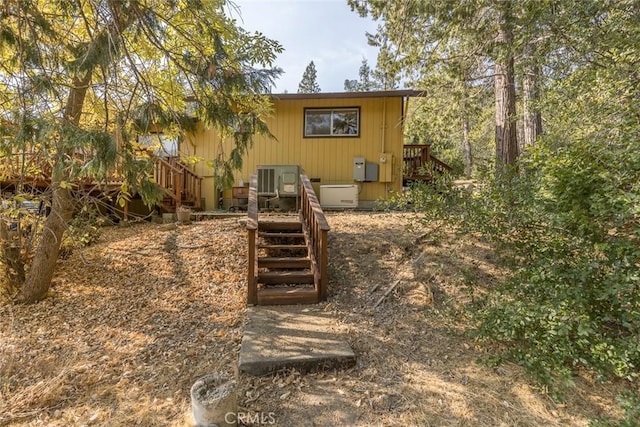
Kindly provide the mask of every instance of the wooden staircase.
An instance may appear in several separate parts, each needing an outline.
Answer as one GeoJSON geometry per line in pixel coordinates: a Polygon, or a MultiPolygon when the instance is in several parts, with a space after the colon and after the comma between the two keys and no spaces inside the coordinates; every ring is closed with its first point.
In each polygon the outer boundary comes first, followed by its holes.
{"type": "Polygon", "coordinates": [[[302,208],[298,215],[290,216],[265,216],[258,219],[257,194],[257,176],[253,175],[250,183],[247,227],[249,244],[248,293],[248,303],[260,305],[311,304],[316,303],[326,298],[327,275],[327,233],[329,229],[310,182],[306,176],[301,175],[302,185],[302,208]]]}
{"type": "Polygon", "coordinates": [[[164,192],[164,197],[161,202],[161,207],[168,212],[174,212],[182,205],[199,211],[201,207],[201,198],[202,178],[193,172],[176,157],[171,158],[159,158],[154,165],[154,179],[164,192]]]}
{"type": "Polygon", "coordinates": [[[426,144],[412,144],[403,146],[403,185],[407,185],[412,182],[431,182],[438,176],[452,171],[452,168],[447,164],[431,154],[430,145],[426,144]]]}

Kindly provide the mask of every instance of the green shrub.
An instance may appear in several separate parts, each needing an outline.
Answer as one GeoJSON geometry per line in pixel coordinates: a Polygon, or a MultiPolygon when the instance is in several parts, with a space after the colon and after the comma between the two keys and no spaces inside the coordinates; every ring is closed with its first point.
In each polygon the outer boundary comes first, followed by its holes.
{"type": "Polygon", "coordinates": [[[640,395],[632,392],[625,392],[617,397],[618,402],[624,413],[624,418],[620,420],[613,420],[606,418],[599,418],[590,422],[590,427],[637,427],[640,423],[640,395]]]}
{"type": "Polygon", "coordinates": [[[505,174],[499,177],[486,177],[482,185],[472,192],[453,186],[447,182],[417,188],[394,203],[398,206],[409,199],[411,207],[424,211],[425,221],[447,222],[462,232],[478,233],[491,242],[512,271],[490,294],[485,303],[475,311],[478,337],[503,344],[505,352],[502,356],[517,361],[536,379],[545,385],[558,385],[566,381],[579,369],[586,368],[605,378],[610,377],[633,379],[640,373],[640,207],[640,151],[636,142],[624,148],[612,148],[593,142],[577,141],[570,145],[547,142],[524,157],[520,166],[526,173],[505,174]]]}
{"type": "Polygon", "coordinates": [[[72,253],[74,248],[79,248],[89,246],[96,242],[99,238],[101,234],[100,228],[108,220],[98,212],[88,206],[84,206],[74,217],[71,221],[64,235],[60,250],[60,256],[65,259],[72,253]]]}

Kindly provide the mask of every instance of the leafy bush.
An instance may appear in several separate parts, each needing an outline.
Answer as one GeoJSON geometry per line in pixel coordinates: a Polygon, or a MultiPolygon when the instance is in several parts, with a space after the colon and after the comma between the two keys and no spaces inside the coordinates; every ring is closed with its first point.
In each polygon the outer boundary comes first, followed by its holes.
{"type": "Polygon", "coordinates": [[[60,250],[60,256],[65,259],[72,253],[74,248],[79,248],[89,246],[96,242],[99,238],[101,234],[100,227],[105,224],[108,220],[98,212],[86,205],[74,216],[74,217],[68,226],[63,239],[60,250]]]}
{"type": "Polygon", "coordinates": [[[22,195],[18,195],[11,199],[3,199],[0,210],[0,299],[8,300],[17,292],[18,288],[24,280],[31,262],[33,246],[42,229],[42,221],[44,217],[44,208],[38,200],[27,199],[22,195]]]}
{"type": "Polygon", "coordinates": [[[625,415],[622,420],[616,421],[606,418],[601,418],[594,420],[590,423],[590,426],[595,427],[637,427],[640,422],[640,395],[632,392],[625,392],[618,396],[617,400],[625,415]]]}
{"type": "Polygon", "coordinates": [[[570,379],[572,373],[581,368],[592,370],[602,377],[636,378],[640,372],[640,224],[638,220],[640,195],[640,151],[636,143],[623,148],[614,148],[583,141],[557,149],[553,141],[548,141],[523,159],[521,166],[526,173],[505,174],[498,178],[487,177],[482,186],[471,192],[444,182],[431,186],[421,186],[395,200],[396,207],[406,206],[425,211],[425,221],[446,221],[464,232],[478,233],[493,243],[511,269],[512,274],[493,290],[483,306],[476,312],[478,336],[504,344],[505,356],[519,362],[540,382],[551,386],[570,379]]]}

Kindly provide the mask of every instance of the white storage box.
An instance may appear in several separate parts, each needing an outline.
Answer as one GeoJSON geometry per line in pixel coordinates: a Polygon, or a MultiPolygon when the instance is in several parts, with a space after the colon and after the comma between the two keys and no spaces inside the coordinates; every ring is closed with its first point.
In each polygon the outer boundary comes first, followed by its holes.
{"type": "Polygon", "coordinates": [[[348,184],[346,185],[320,185],[320,203],[323,208],[358,208],[358,185],[348,184]]]}

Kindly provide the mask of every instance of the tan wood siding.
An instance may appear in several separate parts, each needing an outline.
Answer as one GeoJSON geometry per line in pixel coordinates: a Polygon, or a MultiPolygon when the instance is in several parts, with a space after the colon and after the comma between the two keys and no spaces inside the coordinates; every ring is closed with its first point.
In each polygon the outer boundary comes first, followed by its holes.
{"type": "MultiPolygon", "coordinates": [[[[313,183],[317,192],[320,185],[353,184],[353,156],[364,156],[367,162],[379,164],[380,153],[393,153],[392,182],[387,183],[373,182],[358,183],[361,189],[359,197],[361,201],[369,202],[386,198],[390,191],[400,191],[402,181],[401,171],[402,153],[402,97],[392,98],[351,98],[274,100],[274,116],[268,119],[268,127],[277,140],[259,136],[255,138],[254,146],[245,157],[243,169],[235,175],[237,183],[240,179],[247,183],[251,174],[262,164],[299,164],[310,178],[319,178],[321,183],[313,183]],[[303,138],[304,108],[322,108],[360,107],[360,136],[354,137],[303,138]]],[[[218,156],[219,138],[215,131],[201,128],[192,138],[193,143],[186,144],[192,155],[205,159],[194,166],[195,172],[207,178],[203,184],[203,191],[207,208],[212,208],[215,199],[211,201],[214,185],[212,177],[213,170],[205,164],[218,156]]],[[[227,154],[231,147],[231,141],[226,141],[224,145],[227,154]]]]}

